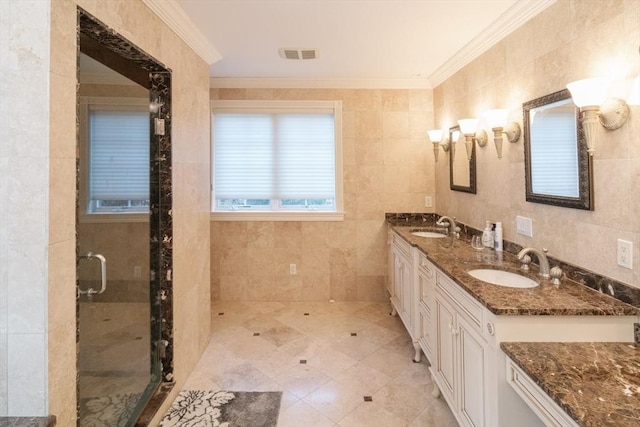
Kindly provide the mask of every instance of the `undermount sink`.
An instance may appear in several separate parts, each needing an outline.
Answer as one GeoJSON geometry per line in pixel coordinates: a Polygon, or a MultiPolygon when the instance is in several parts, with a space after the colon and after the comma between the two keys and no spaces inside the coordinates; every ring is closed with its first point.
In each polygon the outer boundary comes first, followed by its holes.
{"type": "Polygon", "coordinates": [[[468,271],[468,274],[477,279],[489,283],[500,286],[516,288],[532,288],[538,286],[539,283],[529,278],[522,275],[502,270],[488,269],[474,269],[468,271]]]}
{"type": "Polygon", "coordinates": [[[443,234],[435,232],[427,231],[415,231],[410,233],[412,234],[412,235],[420,237],[433,238],[443,238],[447,236],[443,234]]]}

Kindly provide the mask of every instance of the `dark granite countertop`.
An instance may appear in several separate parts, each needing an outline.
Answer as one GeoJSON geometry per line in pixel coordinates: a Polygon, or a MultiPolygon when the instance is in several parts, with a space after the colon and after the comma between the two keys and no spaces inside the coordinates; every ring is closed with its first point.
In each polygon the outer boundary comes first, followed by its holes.
{"type": "Polygon", "coordinates": [[[556,403],[580,425],[586,427],[614,426],[620,427],[640,426],[640,346],[630,343],[501,343],[502,350],[547,393],[556,403]]]}
{"type": "Polygon", "coordinates": [[[442,239],[424,238],[411,235],[413,230],[430,228],[412,225],[402,226],[389,224],[390,228],[399,234],[405,241],[421,250],[428,259],[495,315],[640,315],[640,309],[565,278],[561,279],[561,284],[557,286],[537,275],[538,267],[532,263],[529,276],[540,283],[538,287],[525,289],[503,287],[486,283],[470,276],[467,271],[474,268],[493,268],[526,274],[520,268],[520,263],[515,255],[507,252],[496,252],[490,249],[474,250],[464,236],[459,240],[455,240],[452,247],[450,238],[442,239]]]}

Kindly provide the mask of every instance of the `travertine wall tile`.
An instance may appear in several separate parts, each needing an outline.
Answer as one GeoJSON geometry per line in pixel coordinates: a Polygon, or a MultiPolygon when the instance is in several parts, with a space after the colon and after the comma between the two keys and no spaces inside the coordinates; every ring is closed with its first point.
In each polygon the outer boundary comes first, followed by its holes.
{"type": "Polygon", "coordinates": [[[245,299],[262,301],[287,300],[384,300],[384,285],[386,278],[386,229],[384,225],[384,213],[394,211],[424,211],[424,196],[436,194],[433,155],[426,138],[426,131],[432,124],[432,90],[342,89],[212,89],[211,99],[269,99],[270,94],[275,99],[337,99],[343,102],[343,145],[345,218],[343,222],[211,222],[212,272],[211,279],[212,297],[227,300],[245,299]],[[289,264],[297,264],[297,275],[289,275],[289,264]]]}
{"type": "MultiPolygon", "coordinates": [[[[631,119],[621,129],[612,132],[599,127],[597,134],[597,150],[593,159],[595,211],[583,211],[525,202],[524,149],[523,138],[516,144],[503,143],[504,158],[497,161],[491,137],[485,149],[479,149],[477,157],[478,191],[475,196],[449,190],[448,168],[436,166],[437,212],[456,216],[462,221],[480,229],[486,219],[504,222],[504,238],[525,246],[548,247],[552,256],[635,286],[640,285],[640,273],[617,266],[615,255],[617,238],[624,238],[635,243],[640,239],[639,202],[637,183],[640,152],[638,141],[640,107],[631,106],[631,119]],[[527,216],[533,219],[533,239],[515,234],[515,215],[527,216]]],[[[606,74],[615,68],[618,76],[633,77],[639,73],[638,44],[640,33],[640,2],[636,0],[581,1],[573,0],[558,1],[434,89],[435,124],[445,127],[466,116],[480,113],[488,108],[505,107],[510,109],[510,118],[522,124],[521,103],[563,89],[569,81],[606,74]]]]}

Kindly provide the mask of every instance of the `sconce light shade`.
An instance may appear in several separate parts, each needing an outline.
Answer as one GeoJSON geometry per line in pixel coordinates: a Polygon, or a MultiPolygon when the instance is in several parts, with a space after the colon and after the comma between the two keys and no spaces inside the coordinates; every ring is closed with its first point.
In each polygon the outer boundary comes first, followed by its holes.
{"type": "Polygon", "coordinates": [[[571,93],[575,105],[580,108],[587,107],[600,106],[608,96],[608,91],[610,83],[609,79],[602,77],[596,77],[572,82],[566,85],[571,93]]]}
{"type": "Polygon", "coordinates": [[[432,143],[440,143],[442,140],[443,130],[439,129],[434,129],[436,130],[429,130],[427,131],[429,138],[432,143]]]}
{"type": "Polygon", "coordinates": [[[456,143],[459,139],[460,133],[461,132],[456,130],[456,131],[453,132],[451,136],[451,142],[456,143]]]}
{"type": "Polygon", "coordinates": [[[627,104],[630,105],[640,105],[640,75],[633,80],[633,82],[629,96],[627,99],[627,104]]]}
{"type": "Polygon", "coordinates": [[[474,135],[477,129],[478,123],[478,119],[473,118],[470,118],[466,119],[462,119],[458,120],[458,125],[459,123],[461,133],[465,135],[474,135]]]}
{"type": "Polygon", "coordinates": [[[435,162],[438,162],[439,153],[439,149],[440,145],[446,153],[448,151],[449,147],[447,143],[443,141],[443,130],[439,129],[429,130],[427,132],[430,139],[433,145],[433,150],[434,154],[435,162]]]}
{"type": "Polygon", "coordinates": [[[614,130],[619,128],[626,122],[629,115],[629,110],[627,105],[623,100],[617,99],[608,99],[608,91],[610,84],[610,79],[602,77],[596,77],[577,81],[567,84],[567,87],[571,93],[575,105],[580,108],[582,115],[582,124],[589,153],[592,157],[595,151],[596,139],[598,123],[609,130],[614,130]]]}
{"type": "Polygon", "coordinates": [[[486,112],[486,118],[488,126],[492,129],[500,128],[504,128],[506,126],[509,109],[494,109],[486,112]]]}

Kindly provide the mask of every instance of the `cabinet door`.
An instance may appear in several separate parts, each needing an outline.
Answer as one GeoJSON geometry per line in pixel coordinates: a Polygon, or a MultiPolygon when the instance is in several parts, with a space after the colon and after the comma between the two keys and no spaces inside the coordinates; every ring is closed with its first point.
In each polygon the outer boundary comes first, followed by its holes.
{"type": "Polygon", "coordinates": [[[402,266],[401,269],[401,316],[405,319],[406,325],[413,335],[412,327],[414,323],[412,316],[413,309],[412,308],[412,295],[413,293],[412,284],[411,265],[409,260],[404,257],[399,257],[402,266]]]}
{"type": "Polygon", "coordinates": [[[433,355],[432,348],[433,350],[432,335],[432,327],[431,314],[421,308],[418,310],[419,314],[419,339],[420,345],[423,351],[430,362],[433,361],[433,355]]]}
{"type": "Polygon", "coordinates": [[[426,276],[419,267],[417,276],[418,286],[418,292],[417,297],[419,301],[416,305],[418,306],[417,326],[418,330],[420,343],[423,350],[429,361],[433,360],[432,350],[433,346],[432,335],[433,337],[433,313],[433,288],[430,282],[431,278],[426,276]]]}
{"type": "Polygon", "coordinates": [[[439,382],[441,392],[446,396],[448,401],[455,407],[456,379],[456,355],[455,336],[453,333],[455,326],[455,313],[451,306],[442,298],[436,294],[434,310],[434,319],[436,338],[436,343],[434,349],[435,356],[434,361],[436,374],[440,380],[439,382]]]}
{"type": "Polygon", "coordinates": [[[402,295],[402,278],[403,274],[402,269],[403,268],[402,259],[398,252],[395,248],[392,248],[393,267],[392,292],[391,298],[395,306],[399,311],[400,302],[402,295]]]}
{"type": "Polygon", "coordinates": [[[483,427],[487,425],[485,406],[486,388],[487,356],[486,344],[483,339],[479,337],[473,326],[465,320],[463,316],[458,316],[455,334],[458,338],[458,353],[460,361],[460,371],[459,376],[460,380],[459,395],[460,412],[469,426],[483,427]]]}

